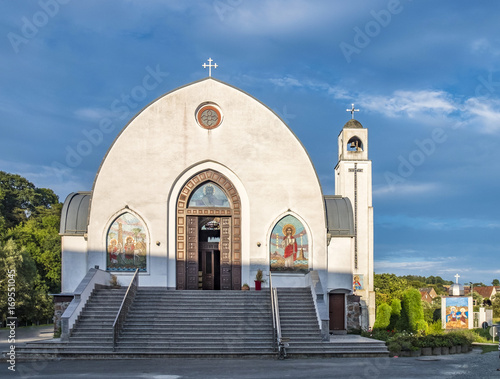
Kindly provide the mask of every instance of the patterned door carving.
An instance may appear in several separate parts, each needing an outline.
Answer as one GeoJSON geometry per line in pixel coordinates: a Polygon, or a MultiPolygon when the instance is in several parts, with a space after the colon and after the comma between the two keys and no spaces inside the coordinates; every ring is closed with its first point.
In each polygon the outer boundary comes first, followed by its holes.
{"type": "Polygon", "coordinates": [[[232,290],[232,277],[231,270],[232,266],[231,257],[231,217],[221,217],[221,231],[220,250],[221,258],[220,256],[221,264],[221,290],[232,290]]]}
{"type": "Polygon", "coordinates": [[[186,272],[187,282],[186,289],[191,290],[198,290],[198,223],[198,218],[195,216],[187,216],[187,259],[186,272]]]}

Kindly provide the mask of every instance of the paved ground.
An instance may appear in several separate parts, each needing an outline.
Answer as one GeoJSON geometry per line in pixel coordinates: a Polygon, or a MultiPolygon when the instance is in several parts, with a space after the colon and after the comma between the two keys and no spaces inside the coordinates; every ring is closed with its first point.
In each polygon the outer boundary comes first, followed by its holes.
{"type": "Polygon", "coordinates": [[[120,379],[139,378],[166,379],[243,379],[322,378],[347,378],[351,379],[366,378],[441,378],[500,378],[500,371],[495,370],[500,367],[500,361],[496,352],[481,354],[480,349],[470,353],[436,357],[406,358],[368,358],[292,359],[281,361],[270,359],[184,359],[76,361],[66,360],[54,361],[20,362],[16,363],[16,372],[8,371],[8,363],[0,362],[0,378],[39,378],[43,379],[94,378],[120,379]]]}
{"type": "MultiPolygon", "coordinates": [[[[23,343],[31,341],[41,340],[46,339],[51,339],[53,336],[53,325],[44,325],[40,326],[20,327],[15,328],[15,337],[16,343],[23,343]]],[[[10,329],[6,328],[2,328],[0,331],[0,351],[2,352],[8,350],[9,346],[8,340],[10,329]]]]}
{"type": "MultiPolygon", "coordinates": [[[[320,359],[291,359],[280,361],[273,359],[168,359],[146,360],[93,360],[75,361],[69,360],[26,362],[16,362],[16,373],[8,370],[9,363],[0,362],[0,378],[81,379],[118,379],[141,378],[164,379],[267,379],[300,378],[314,379],[339,378],[359,379],[392,378],[454,378],[500,378],[500,371],[495,370],[500,367],[500,360],[497,352],[481,354],[481,350],[475,349],[472,353],[432,357],[410,358],[342,358],[320,359]]],[[[18,337],[24,341],[50,337],[50,327],[33,327],[31,328],[18,328],[16,332],[18,337]]],[[[5,346],[6,330],[0,330],[1,346],[5,346]]]]}

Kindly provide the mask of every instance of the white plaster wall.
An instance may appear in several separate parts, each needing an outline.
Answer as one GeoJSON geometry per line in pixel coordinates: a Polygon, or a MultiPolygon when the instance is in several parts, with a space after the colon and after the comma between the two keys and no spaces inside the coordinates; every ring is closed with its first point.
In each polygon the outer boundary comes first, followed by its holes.
{"type": "Polygon", "coordinates": [[[333,237],[328,248],[328,287],[327,292],[342,289],[352,293],[353,281],[353,274],[352,257],[354,246],[354,238],[350,237],[333,237]]]}
{"type": "Polygon", "coordinates": [[[174,204],[180,188],[190,176],[208,168],[219,171],[233,181],[242,199],[242,234],[244,238],[242,249],[243,271],[242,281],[250,283],[255,269],[269,266],[269,242],[266,235],[279,214],[297,214],[305,221],[310,232],[311,266],[320,271],[325,280],[327,269],[324,208],[321,188],[313,166],[304,148],[292,132],[270,109],[243,92],[211,78],[208,78],[172,92],[156,100],[137,115],[121,133],[112,146],[102,164],[94,185],[88,234],[89,259],[87,267],[105,267],[106,232],[115,215],[127,206],[145,221],[150,237],[150,261],[147,274],[140,275],[140,285],[171,286],[175,281],[175,253],[172,242],[175,238],[174,204]],[[195,112],[199,105],[208,101],[214,102],[222,109],[224,121],[218,128],[208,131],[196,124],[195,112]]]}
{"type": "MultiPolygon", "coordinates": [[[[77,287],[85,276],[88,270],[87,261],[87,242],[83,236],[62,236],[61,240],[62,248],[62,264],[61,293],[72,293],[77,287]]],[[[100,267],[105,269],[105,265],[100,267]]]]}

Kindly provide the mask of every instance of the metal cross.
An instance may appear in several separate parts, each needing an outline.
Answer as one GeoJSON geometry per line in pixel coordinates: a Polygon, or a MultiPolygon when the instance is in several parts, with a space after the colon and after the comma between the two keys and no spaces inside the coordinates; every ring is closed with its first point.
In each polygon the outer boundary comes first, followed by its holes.
{"type": "Polygon", "coordinates": [[[359,112],[359,109],[355,109],[354,106],[354,104],[352,104],[352,108],[350,109],[346,109],[346,111],[351,113],[352,120],[353,118],[354,120],[354,112],[359,112]]]}
{"type": "Polygon", "coordinates": [[[217,68],[218,66],[215,62],[214,65],[211,64],[213,60],[210,57],[208,60],[209,64],[204,63],[203,66],[203,68],[207,68],[208,66],[209,70],[209,77],[211,77],[211,69],[212,67],[217,68]]]}
{"type": "Polygon", "coordinates": [[[456,278],[456,282],[458,285],[458,278],[461,276],[457,273],[454,277],[456,278]]]}

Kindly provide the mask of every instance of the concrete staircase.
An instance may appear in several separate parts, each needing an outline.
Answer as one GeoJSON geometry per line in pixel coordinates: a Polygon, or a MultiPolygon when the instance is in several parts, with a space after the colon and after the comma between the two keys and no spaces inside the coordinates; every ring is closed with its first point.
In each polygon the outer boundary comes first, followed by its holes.
{"type": "MultiPolygon", "coordinates": [[[[277,353],[273,350],[272,321],[269,290],[257,291],[170,291],[164,288],[139,287],[137,294],[128,314],[115,351],[112,345],[112,326],[126,289],[101,289],[94,291],[73,329],[68,342],[63,342],[57,339],[30,343],[16,348],[17,356],[22,359],[47,359],[64,358],[77,359],[183,357],[276,357],[277,353]]],[[[333,357],[388,356],[384,342],[353,336],[332,336],[329,342],[322,341],[310,288],[279,288],[278,295],[283,337],[291,339],[287,351],[290,357],[313,356],[333,357]]]]}
{"type": "Polygon", "coordinates": [[[341,357],[361,357],[388,356],[388,351],[384,342],[357,336],[331,336],[330,341],[322,341],[320,329],[310,288],[278,288],[278,298],[282,331],[282,337],[290,339],[286,354],[291,357],[318,356],[341,357]]]}
{"type": "Polygon", "coordinates": [[[117,346],[116,352],[122,354],[135,354],[171,356],[217,356],[266,355],[273,354],[272,323],[269,291],[171,291],[161,288],[139,288],[136,298],[130,310],[117,346]]]}
{"type": "Polygon", "coordinates": [[[59,339],[28,343],[24,346],[18,346],[16,350],[18,357],[25,359],[53,359],[59,357],[73,358],[77,357],[81,358],[96,357],[100,355],[105,357],[112,351],[113,337],[113,331],[112,326],[125,294],[127,288],[121,288],[117,289],[95,289],[77,320],[72,330],[68,341],[64,342],[59,339]]]}
{"type": "Polygon", "coordinates": [[[320,329],[310,288],[278,288],[278,301],[280,313],[280,319],[282,331],[282,337],[290,339],[289,346],[287,349],[287,354],[306,353],[311,353],[317,351],[317,345],[321,345],[322,342],[320,329]]]}

